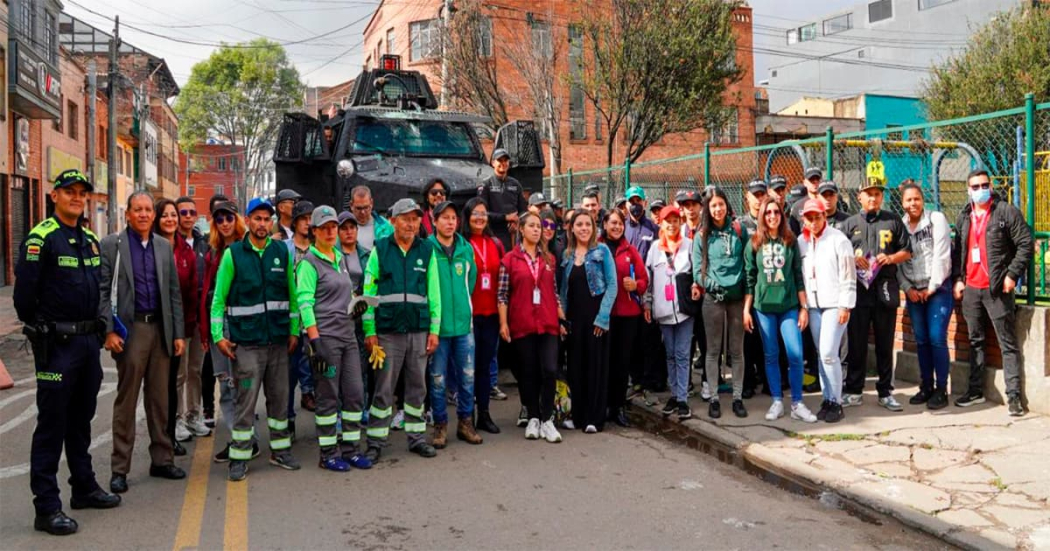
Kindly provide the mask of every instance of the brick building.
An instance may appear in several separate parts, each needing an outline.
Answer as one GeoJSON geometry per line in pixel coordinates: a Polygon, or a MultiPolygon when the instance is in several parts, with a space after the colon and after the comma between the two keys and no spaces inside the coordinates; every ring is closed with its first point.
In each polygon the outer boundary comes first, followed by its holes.
{"type": "MultiPolygon", "coordinates": [[[[435,54],[441,39],[440,0],[427,0],[415,3],[381,1],[364,31],[365,66],[374,68],[383,54],[400,54],[404,68],[426,72],[436,95],[440,93],[440,63],[435,54]]],[[[716,147],[740,147],[754,145],[756,92],[753,82],[751,8],[744,5],[734,11],[732,24],[737,40],[737,64],[743,71],[741,79],[730,87],[730,95],[739,98],[732,106],[736,109],[736,118],[713,136],[703,129],[679,135],[668,136],[647,150],[641,160],[661,159],[701,152],[705,141],[710,139],[716,147]]],[[[578,1],[556,2],[540,7],[533,2],[518,0],[503,0],[498,3],[485,2],[484,7],[489,23],[482,26],[485,44],[535,43],[544,40],[562,44],[569,44],[570,23],[578,19],[583,3],[578,1]]],[[[572,168],[576,170],[606,166],[607,145],[593,105],[577,96],[575,102],[571,101],[566,79],[557,79],[563,88],[558,94],[564,101],[561,118],[570,122],[560,125],[562,149],[562,170],[572,168]]],[[[507,74],[508,91],[515,95],[514,86],[523,86],[514,66],[500,48],[490,48],[489,54],[496,64],[500,75],[507,74]]],[[[534,114],[520,106],[509,106],[510,119],[534,119],[534,114]]],[[[568,72],[568,55],[562,53],[555,67],[558,73],[568,72]]],[[[613,159],[623,159],[623,144],[616,144],[613,159]]]]}
{"type": "Polygon", "coordinates": [[[208,207],[209,199],[216,194],[222,194],[237,202],[236,185],[243,180],[244,152],[243,146],[207,143],[194,146],[189,154],[183,153],[179,163],[187,168],[180,194],[194,198],[199,219],[210,220],[208,207]]]}

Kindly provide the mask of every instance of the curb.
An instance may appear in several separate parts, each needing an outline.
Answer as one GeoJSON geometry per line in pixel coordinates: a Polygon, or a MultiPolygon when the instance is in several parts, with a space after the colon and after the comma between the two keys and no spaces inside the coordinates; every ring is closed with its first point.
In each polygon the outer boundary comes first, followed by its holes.
{"type": "Polygon", "coordinates": [[[682,422],[668,420],[655,408],[630,400],[629,414],[638,428],[716,457],[719,461],[732,465],[756,476],[766,482],[826,503],[833,503],[851,514],[869,522],[881,523],[882,518],[889,517],[906,526],[918,530],[956,547],[968,550],[1013,549],[1012,545],[989,539],[865,489],[850,487],[827,473],[811,466],[785,459],[772,448],[756,443],[711,423],[695,418],[682,422]]]}

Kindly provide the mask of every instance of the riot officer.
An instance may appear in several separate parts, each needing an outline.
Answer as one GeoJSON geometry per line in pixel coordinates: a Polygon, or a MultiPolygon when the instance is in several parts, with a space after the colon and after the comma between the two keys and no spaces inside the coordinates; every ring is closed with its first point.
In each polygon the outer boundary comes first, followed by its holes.
{"type": "Polygon", "coordinates": [[[66,170],[57,176],[50,195],[55,207],[54,214],[34,227],[20,249],[13,300],[17,313],[32,346],[37,380],[37,426],[32,439],[30,481],[36,513],[34,528],[55,535],[67,535],[77,532],[78,523],[63,513],[56,473],[64,444],[72,487],[71,508],[111,508],[121,504],[120,496],[107,493],[97,484],[89,452],[91,425],[102,378],[99,349],[101,344],[98,319],[100,268],[99,240],[95,234],[78,224],[93,186],[79,170],[66,170]]]}

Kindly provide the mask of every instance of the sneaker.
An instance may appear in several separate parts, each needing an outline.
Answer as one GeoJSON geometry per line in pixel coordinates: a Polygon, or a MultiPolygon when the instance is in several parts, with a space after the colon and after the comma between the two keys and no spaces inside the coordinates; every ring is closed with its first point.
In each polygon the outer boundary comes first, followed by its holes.
{"type": "Polygon", "coordinates": [[[319,460],[319,466],[321,469],[338,472],[346,472],[350,470],[351,466],[340,456],[319,460]]]}
{"type": "Polygon", "coordinates": [[[205,426],[211,429],[215,429],[215,423],[214,414],[206,412],[204,415],[203,422],[205,426]]]}
{"type": "Polygon", "coordinates": [[[418,455],[424,458],[432,458],[437,456],[437,450],[433,446],[423,441],[409,448],[409,451],[418,455]]]}
{"type": "Polygon", "coordinates": [[[490,399],[500,401],[508,400],[508,396],[497,386],[493,386],[490,391],[490,399]]]}
{"type": "Polygon", "coordinates": [[[258,443],[253,443],[252,453],[251,458],[253,460],[260,456],[261,452],[260,447],[259,449],[258,443]]]}
{"type": "Polygon", "coordinates": [[[947,394],[945,390],[934,390],[930,397],[929,401],[926,404],[927,408],[931,410],[937,410],[945,408],[948,404],[947,394]]]}
{"type": "Polygon", "coordinates": [[[679,421],[683,421],[692,418],[692,413],[690,408],[686,402],[679,402],[677,405],[677,416],[679,421]]]}
{"type": "Polygon", "coordinates": [[[790,418],[807,423],[815,423],[818,419],[806,406],[803,402],[792,403],[790,418]]]}
{"type": "Polygon", "coordinates": [[[844,417],[843,405],[835,403],[830,403],[824,420],[827,423],[837,423],[844,417]]]}
{"type": "Polygon", "coordinates": [[[884,397],[880,397],[878,401],[879,405],[890,411],[897,412],[903,411],[903,406],[891,395],[889,395],[884,397]]]}
{"type": "Polygon", "coordinates": [[[185,422],[185,426],[194,436],[203,437],[211,436],[212,432],[210,428],[208,428],[200,418],[195,417],[185,422]]]}
{"type": "Polygon", "coordinates": [[[566,418],[562,423],[563,428],[567,430],[576,430],[575,424],[571,418],[566,418]]]}
{"type": "Polygon", "coordinates": [[[230,463],[228,474],[228,480],[233,481],[243,481],[246,477],[248,469],[248,463],[245,461],[234,461],[230,463]]]}
{"type": "Polygon", "coordinates": [[[528,420],[527,425],[525,432],[525,438],[529,440],[537,440],[540,436],[540,422],[538,418],[533,418],[528,420]]]}
{"type": "Polygon", "coordinates": [[[398,410],[394,415],[390,428],[393,430],[403,430],[404,426],[404,414],[403,410],[398,410]]]}
{"type": "MultiPolygon", "coordinates": [[[[543,438],[549,443],[558,443],[562,441],[562,437],[551,420],[543,422],[539,430],[543,438]]],[[[532,422],[534,420],[530,420],[530,427],[532,422]]]]}
{"type": "Polygon", "coordinates": [[[364,458],[368,460],[372,465],[376,464],[379,460],[381,456],[381,448],[377,446],[369,446],[364,454],[364,458]]]}
{"type": "Polygon", "coordinates": [[[1012,395],[1008,397],[1008,411],[1010,416],[1014,417],[1018,417],[1023,416],[1025,412],[1021,399],[1019,395],[1012,395]]]}
{"type": "Polygon", "coordinates": [[[979,404],[984,403],[985,399],[983,393],[975,392],[967,392],[965,395],[955,401],[955,405],[958,407],[968,407],[979,404]]]}
{"type": "Polygon", "coordinates": [[[183,419],[179,419],[176,421],[175,432],[175,437],[176,441],[181,442],[185,442],[191,440],[193,437],[193,435],[187,427],[185,422],[183,419]]]}
{"type": "Polygon", "coordinates": [[[643,401],[645,405],[651,407],[659,404],[660,402],[659,398],[648,390],[643,390],[643,401]]]}
{"type": "Polygon", "coordinates": [[[843,401],[841,405],[843,407],[852,407],[861,406],[863,402],[862,401],[863,396],[860,394],[843,394],[843,401]]]}
{"type": "Polygon", "coordinates": [[[739,418],[747,418],[748,414],[747,410],[742,400],[737,399],[733,401],[732,405],[732,409],[735,415],[739,418]]]}
{"type": "Polygon", "coordinates": [[[229,456],[230,444],[227,444],[224,449],[223,449],[214,456],[213,461],[216,463],[227,463],[230,461],[229,456]]]}
{"type": "Polygon", "coordinates": [[[529,424],[529,419],[527,410],[525,406],[522,406],[519,412],[519,415],[515,424],[519,427],[524,427],[529,424]]]}
{"type": "Polygon", "coordinates": [[[687,398],[690,397],[694,397],[696,394],[695,386],[693,382],[690,380],[687,387],[687,398]]]}
{"type": "Polygon", "coordinates": [[[711,400],[712,396],[711,388],[705,380],[701,387],[701,398],[703,401],[707,401],[711,400]]]}
{"type": "Polygon", "coordinates": [[[719,400],[711,400],[709,403],[709,409],[708,413],[709,417],[713,419],[717,419],[721,417],[721,413],[720,404],[719,400]]]}
{"type": "Polygon", "coordinates": [[[342,458],[347,464],[354,468],[364,470],[370,469],[373,465],[372,460],[364,454],[355,453],[351,455],[344,455],[342,458]]]}
{"type": "Polygon", "coordinates": [[[271,453],[269,464],[288,470],[298,470],[302,467],[299,463],[289,451],[283,451],[271,453]]]}
{"type": "Polygon", "coordinates": [[[663,408],[661,412],[664,417],[670,416],[676,411],[677,407],[677,400],[673,397],[668,399],[663,408]]]}
{"type": "Polygon", "coordinates": [[[774,400],[772,403],[765,416],[766,421],[774,421],[783,416],[784,414],[784,408],[782,400],[774,400]]]}
{"type": "Polygon", "coordinates": [[[926,403],[931,399],[933,395],[933,391],[925,389],[920,389],[920,391],[909,399],[909,404],[914,405],[920,405],[926,403]]]}
{"type": "MultiPolygon", "coordinates": [[[[585,433],[590,434],[596,434],[598,431],[595,425],[587,425],[584,430],[585,433]]],[[[542,432],[543,428],[541,425],[541,430],[542,432]]]]}
{"type": "Polygon", "coordinates": [[[824,421],[825,419],[831,403],[826,400],[822,400],[820,408],[816,415],[818,421],[824,421]]]}

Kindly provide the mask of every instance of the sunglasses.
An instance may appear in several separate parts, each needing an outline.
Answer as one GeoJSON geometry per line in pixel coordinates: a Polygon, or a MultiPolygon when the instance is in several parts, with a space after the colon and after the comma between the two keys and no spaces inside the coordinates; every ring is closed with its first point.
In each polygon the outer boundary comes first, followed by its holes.
{"type": "Polygon", "coordinates": [[[192,216],[194,217],[197,216],[197,211],[194,209],[181,209],[183,210],[179,210],[180,217],[181,216],[185,216],[183,217],[192,216]]]}
{"type": "Polygon", "coordinates": [[[774,216],[779,216],[781,215],[781,211],[777,210],[768,210],[765,212],[765,216],[776,215],[774,216]]]}
{"type": "Polygon", "coordinates": [[[969,188],[972,190],[986,189],[990,189],[991,187],[991,183],[989,182],[984,182],[986,183],[982,183],[974,185],[970,185],[969,188]]]}
{"type": "Polygon", "coordinates": [[[541,222],[542,229],[550,230],[554,230],[557,228],[557,224],[555,222],[547,220],[545,220],[541,222]]]}
{"type": "Polygon", "coordinates": [[[213,216],[214,219],[217,224],[222,224],[227,223],[234,222],[236,218],[236,215],[227,213],[227,214],[220,213],[213,216]]]}
{"type": "Polygon", "coordinates": [[[430,197],[431,196],[443,196],[441,197],[447,196],[447,195],[446,191],[438,189],[434,189],[429,192],[430,197]]]}

